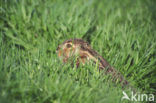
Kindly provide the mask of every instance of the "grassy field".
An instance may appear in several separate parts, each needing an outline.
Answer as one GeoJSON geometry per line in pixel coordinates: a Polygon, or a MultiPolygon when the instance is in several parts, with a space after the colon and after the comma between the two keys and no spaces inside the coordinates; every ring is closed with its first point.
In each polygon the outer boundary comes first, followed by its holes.
{"type": "MultiPolygon", "coordinates": [[[[123,89],[119,83],[112,83],[109,77],[97,72],[97,67],[94,65],[87,65],[79,67],[79,69],[72,67],[68,64],[64,65],[58,58],[55,51],[58,45],[65,40],[72,38],[81,38],[89,42],[94,49],[100,54],[113,66],[122,73],[125,78],[129,81],[131,85],[141,93],[156,93],[156,13],[156,2],[152,0],[80,0],[1,0],[0,7],[0,86],[0,103],[76,103],[131,103],[131,101],[126,100],[122,101],[121,99],[123,95],[122,93],[123,89]]],[[[127,88],[123,90],[125,91],[130,94],[131,90],[127,88]]]]}

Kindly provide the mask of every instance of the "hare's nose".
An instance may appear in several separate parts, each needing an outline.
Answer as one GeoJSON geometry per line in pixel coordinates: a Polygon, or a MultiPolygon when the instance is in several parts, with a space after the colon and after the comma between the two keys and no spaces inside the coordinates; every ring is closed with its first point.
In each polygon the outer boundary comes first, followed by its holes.
{"type": "Polygon", "coordinates": [[[60,48],[59,45],[56,50],[57,53],[60,48]]]}

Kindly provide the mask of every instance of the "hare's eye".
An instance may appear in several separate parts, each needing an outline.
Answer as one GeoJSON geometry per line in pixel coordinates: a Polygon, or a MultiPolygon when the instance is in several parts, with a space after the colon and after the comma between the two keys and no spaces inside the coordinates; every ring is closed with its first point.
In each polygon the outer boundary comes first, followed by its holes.
{"type": "Polygon", "coordinates": [[[73,46],[71,44],[67,44],[66,47],[69,48],[73,46]]]}

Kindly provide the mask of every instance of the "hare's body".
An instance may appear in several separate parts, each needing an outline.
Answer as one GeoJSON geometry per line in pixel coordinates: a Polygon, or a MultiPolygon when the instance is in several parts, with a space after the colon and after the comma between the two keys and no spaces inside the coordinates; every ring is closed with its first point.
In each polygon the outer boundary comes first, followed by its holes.
{"type": "Polygon", "coordinates": [[[79,65],[79,63],[85,64],[87,61],[91,60],[95,62],[96,64],[98,61],[99,65],[99,69],[102,70],[102,69],[106,71],[106,73],[112,74],[112,75],[115,80],[119,80],[123,85],[127,85],[128,83],[119,72],[109,65],[109,63],[101,56],[95,51],[93,50],[89,44],[81,39],[69,39],[71,40],[66,40],[66,41],[62,43],[64,44],[59,45],[57,49],[58,56],[63,59],[64,62],[67,62],[70,57],[78,56],[77,63],[77,68],[79,65]]]}

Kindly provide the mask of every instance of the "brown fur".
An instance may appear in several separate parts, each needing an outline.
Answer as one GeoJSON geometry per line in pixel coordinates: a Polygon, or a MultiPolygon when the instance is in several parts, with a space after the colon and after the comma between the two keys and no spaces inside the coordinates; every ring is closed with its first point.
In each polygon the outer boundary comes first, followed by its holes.
{"type": "Polygon", "coordinates": [[[64,62],[67,62],[69,57],[74,56],[78,54],[79,56],[77,60],[77,64],[76,62],[77,68],[81,62],[83,64],[89,60],[93,60],[95,63],[99,61],[99,66],[100,70],[105,70],[106,72],[106,74],[110,74],[112,75],[114,80],[119,80],[123,85],[127,85],[128,83],[118,71],[109,65],[109,63],[101,56],[95,51],[93,50],[89,44],[81,39],[70,39],[63,42],[63,44],[60,44],[57,49],[58,57],[62,57],[64,62]]]}

